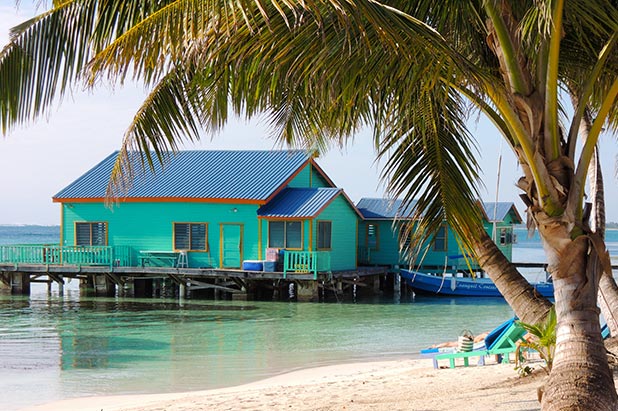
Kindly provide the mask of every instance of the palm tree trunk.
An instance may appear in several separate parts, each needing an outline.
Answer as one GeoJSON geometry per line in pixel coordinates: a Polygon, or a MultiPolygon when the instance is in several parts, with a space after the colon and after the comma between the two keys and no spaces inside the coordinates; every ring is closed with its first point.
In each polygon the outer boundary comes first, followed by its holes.
{"type": "MultiPolygon", "coordinates": [[[[592,207],[590,219],[592,231],[605,238],[606,218],[604,196],[604,184],[598,149],[597,146],[588,169],[590,192],[592,199],[592,207]]],[[[618,336],[618,286],[613,277],[613,273],[604,271],[600,279],[598,297],[598,304],[609,328],[611,335],[618,336]]],[[[588,136],[592,122],[590,112],[587,108],[583,116],[579,131],[580,136],[584,141],[588,136]]],[[[577,103],[577,99],[572,92],[571,95],[575,105],[577,103]]]]}
{"type": "MultiPolygon", "coordinates": [[[[605,213],[604,190],[604,185],[600,163],[599,155],[597,146],[589,168],[590,190],[593,201],[591,214],[592,230],[604,238],[605,236],[605,213]]],[[[618,286],[614,280],[612,272],[603,271],[599,285],[598,302],[599,306],[609,328],[611,335],[618,336],[618,286]]]]}
{"type": "Polygon", "coordinates": [[[618,286],[610,273],[603,272],[603,273],[600,279],[599,288],[598,303],[604,318],[610,331],[611,336],[618,336],[618,286]]]}
{"type": "Polygon", "coordinates": [[[587,236],[580,236],[569,245],[561,254],[560,266],[553,270],[555,293],[555,304],[558,321],[557,328],[557,342],[554,363],[542,401],[542,411],[584,410],[614,411],[618,402],[618,398],[611,373],[607,362],[606,353],[600,334],[597,301],[598,284],[602,271],[599,258],[587,236]]]}
{"type": "Polygon", "coordinates": [[[547,299],[537,293],[527,280],[523,277],[512,263],[507,259],[484,229],[478,231],[478,240],[475,240],[474,246],[480,267],[488,274],[490,278],[495,284],[517,316],[523,321],[527,323],[534,324],[540,322],[545,319],[552,305],[547,299]]]}

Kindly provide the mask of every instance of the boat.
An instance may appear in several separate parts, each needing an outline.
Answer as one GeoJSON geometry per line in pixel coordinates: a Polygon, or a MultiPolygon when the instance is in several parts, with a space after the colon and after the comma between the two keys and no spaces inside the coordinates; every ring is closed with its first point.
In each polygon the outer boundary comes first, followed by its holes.
{"type": "MultiPolygon", "coordinates": [[[[485,278],[471,278],[451,276],[441,276],[428,274],[416,271],[402,269],[399,274],[416,293],[432,295],[439,295],[453,297],[457,296],[462,297],[502,297],[502,296],[495,284],[489,279],[485,278]]],[[[553,298],[553,283],[549,282],[530,283],[540,295],[546,297],[553,298]]]]}

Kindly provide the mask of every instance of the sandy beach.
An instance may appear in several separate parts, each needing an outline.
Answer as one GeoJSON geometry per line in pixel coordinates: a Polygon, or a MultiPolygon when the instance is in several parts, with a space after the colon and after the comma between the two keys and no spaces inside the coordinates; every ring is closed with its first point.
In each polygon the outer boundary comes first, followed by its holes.
{"type": "Polygon", "coordinates": [[[417,411],[454,410],[486,410],[490,409],[528,411],[541,409],[537,400],[536,389],[545,379],[543,371],[525,379],[519,377],[512,364],[489,364],[485,366],[458,367],[454,369],[433,369],[431,359],[409,360],[347,364],[301,370],[249,384],[221,389],[183,393],[79,398],[61,401],[28,408],[27,411],[160,411],[287,410],[316,411],[337,410],[380,411],[413,410],[417,411]]]}

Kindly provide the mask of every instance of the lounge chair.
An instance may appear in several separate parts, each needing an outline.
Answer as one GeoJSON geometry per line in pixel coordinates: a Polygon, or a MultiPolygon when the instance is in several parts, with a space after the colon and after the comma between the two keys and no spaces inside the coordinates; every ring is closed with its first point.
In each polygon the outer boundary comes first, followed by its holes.
{"type": "Polygon", "coordinates": [[[523,339],[526,332],[523,328],[516,323],[514,318],[496,327],[485,339],[485,343],[486,349],[476,350],[465,352],[441,353],[434,356],[434,369],[439,367],[438,361],[448,359],[450,368],[455,368],[455,359],[462,358],[465,366],[469,366],[469,358],[474,357],[479,357],[479,364],[484,365],[484,356],[494,355],[498,356],[498,361],[505,363],[509,363],[509,354],[516,351],[518,341],[523,339]]]}
{"type": "MultiPolygon", "coordinates": [[[[483,340],[474,344],[472,352],[478,353],[480,351],[486,351],[488,346],[492,345],[501,334],[511,325],[516,321],[516,317],[506,321],[487,334],[483,340]]],[[[436,358],[437,355],[449,353],[457,353],[457,347],[453,346],[447,347],[421,349],[420,354],[426,357],[432,357],[434,368],[438,368],[438,364],[436,358]]],[[[479,357],[479,365],[484,365],[484,355],[479,357]]],[[[478,354],[468,354],[468,356],[478,356],[478,354]]]]}

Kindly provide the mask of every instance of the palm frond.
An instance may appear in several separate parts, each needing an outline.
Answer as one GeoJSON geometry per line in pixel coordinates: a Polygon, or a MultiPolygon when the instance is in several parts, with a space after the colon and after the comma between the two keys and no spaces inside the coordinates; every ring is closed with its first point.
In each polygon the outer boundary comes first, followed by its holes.
{"type": "Polygon", "coordinates": [[[106,193],[108,199],[116,199],[126,194],[130,188],[135,175],[135,171],[145,171],[146,166],[153,168],[153,163],[155,159],[161,163],[165,162],[165,153],[169,151],[173,152],[177,151],[179,144],[186,140],[194,140],[199,138],[199,126],[196,114],[200,109],[199,100],[191,91],[191,83],[193,79],[193,74],[189,67],[183,66],[177,68],[166,75],[149,95],[138,111],[124,136],[122,145],[111,174],[106,193]],[[136,153],[142,153],[142,161],[136,161],[136,153]],[[140,166],[140,170],[135,170],[136,165],[140,166]]]}
{"type": "Polygon", "coordinates": [[[443,88],[443,98],[438,98],[434,88],[432,93],[420,93],[414,96],[416,103],[414,107],[408,105],[404,106],[408,114],[401,112],[388,122],[389,126],[382,138],[380,156],[386,160],[383,177],[388,183],[387,190],[392,197],[402,197],[405,207],[413,205],[413,213],[410,217],[415,221],[415,228],[408,254],[413,254],[413,250],[421,250],[423,246],[441,227],[445,221],[453,228],[467,250],[472,249],[468,240],[479,227],[481,220],[480,211],[477,204],[478,166],[476,160],[477,153],[464,123],[461,98],[451,90],[443,88]]]}

